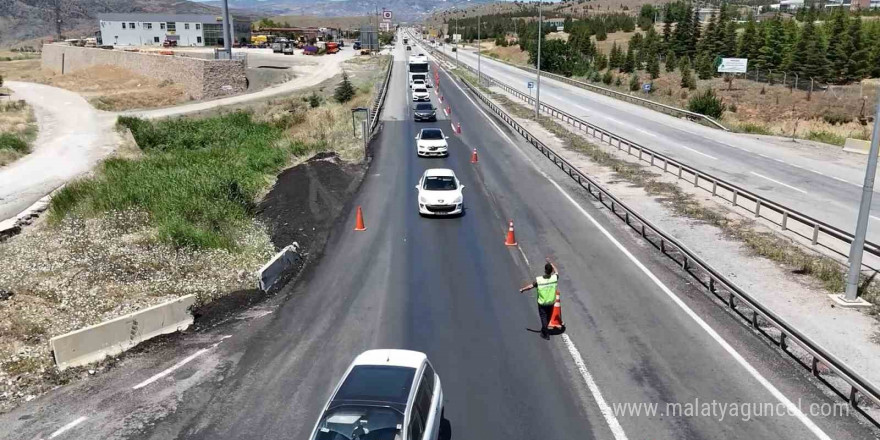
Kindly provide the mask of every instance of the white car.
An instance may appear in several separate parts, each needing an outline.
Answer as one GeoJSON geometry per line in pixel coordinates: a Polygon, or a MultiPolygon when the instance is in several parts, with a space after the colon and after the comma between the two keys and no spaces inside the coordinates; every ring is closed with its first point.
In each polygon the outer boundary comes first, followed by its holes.
{"type": "Polygon", "coordinates": [[[381,439],[406,440],[438,440],[443,410],[443,395],[440,380],[424,353],[406,350],[381,349],[367,351],[357,356],[343,376],[325,407],[311,435],[311,440],[377,440],[381,439]]]}
{"type": "Polygon", "coordinates": [[[425,80],[420,79],[416,79],[414,80],[413,80],[410,87],[413,89],[418,88],[427,88],[427,85],[425,80]]]}
{"type": "Polygon", "coordinates": [[[413,89],[412,95],[412,99],[414,102],[425,101],[430,101],[430,96],[426,88],[424,87],[418,87],[413,89]]]}
{"type": "Polygon", "coordinates": [[[451,169],[427,169],[417,184],[419,214],[423,216],[430,215],[446,216],[451,215],[459,215],[463,213],[463,187],[451,169]]]}
{"type": "Polygon", "coordinates": [[[426,128],[420,130],[418,135],[415,137],[417,150],[417,155],[421,157],[434,156],[448,156],[448,144],[447,142],[448,136],[445,136],[442,130],[438,128],[426,128]]]}

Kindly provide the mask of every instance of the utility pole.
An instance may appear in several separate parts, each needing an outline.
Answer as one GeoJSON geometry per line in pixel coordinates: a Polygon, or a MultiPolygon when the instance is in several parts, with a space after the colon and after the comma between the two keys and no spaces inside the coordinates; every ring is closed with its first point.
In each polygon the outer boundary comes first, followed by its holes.
{"type": "Polygon", "coordinates": [[[854,306],[870,306],[867,302],[857,297],[864,247],[873,193],[874,182],[880,148],[880,110],[880,94],[878,94],[878,102],[874,121],[873,134],[869,153],[866,173],[864,181],[860,207],[854,239],[851,247],[849,259],[850,264],[847,277],[847,282],[844,296],[837,295],[838,304],[854,306]]]}
{"type": "Polygon", "coordinates": [[[537,57],[537,76],[535,108],[535,119],[539,119],[540,107],[540,95],[541,73],[541,51],[542,29],[542,0],[539,0],[538,34],[537,57]]]}
{"type": "Polygon", "coordinates": [[[480,20],[481,16],[479,14],[478,17],[478,84],[482,85],[481,76],[481,43],[480,24],[480,20]]]}
{"type": "Polygon", "coordinates": [[[54,4],[54,8],[56,29],[56,39],[61,42],[62,36],[62,30],[61,7],[61,0],[55,0],[54,4]]]}
{"type": "Polygon", "coordinates": [[[224,51],[226,52],[228,59],[231,59],[231,24],[229,18],[228,4],[228,0],[222,0],[223,29],[223,33],[224,51]]]}
{"type": "Polygon", "coordinates": [[[459,41],[455,42],[456,54],[456,65],[460,67],[460,64],[458,58],[458,52],[460,48],[460,43],[459,45],[460,40],[459,25],[459,20],[457,16],[456,18],[456,34],[459,35],[459,41]]]}

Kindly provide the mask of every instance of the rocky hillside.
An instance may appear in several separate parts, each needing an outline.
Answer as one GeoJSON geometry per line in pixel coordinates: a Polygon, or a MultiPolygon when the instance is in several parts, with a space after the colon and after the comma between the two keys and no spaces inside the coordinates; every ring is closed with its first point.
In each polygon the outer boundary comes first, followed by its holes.
{"type": "Polygon", "coordinates": [[[51,38],[55,35],[56,7],[62,22],[62,34],[67,37],[78,37],[92,34],[98,29],[97,14],[110,12],[197,13],[216,13],[217,9],[207,5],[183,0],[0,0],[0,47],[12,46],[28,41],[51,38]]]}

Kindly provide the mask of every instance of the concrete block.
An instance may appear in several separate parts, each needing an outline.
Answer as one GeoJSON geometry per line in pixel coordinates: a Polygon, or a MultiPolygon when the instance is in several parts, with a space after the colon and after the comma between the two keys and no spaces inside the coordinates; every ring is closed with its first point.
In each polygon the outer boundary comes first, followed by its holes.
{"type": "Polygon", "coordinates": [[[288,269],[299,260],[298,243],[294,242],[293,244],[286,247],[278,253],[258,271],[260,281],[259,287],[263,292],[267,291],[274,285],[287,269],[288,269]]]}
{"type": "Polygon", "coordinates": [[[86,365],[123,352],[142,342],[157,336],[184,330],[194,321],[190,310],[195,302],[195,295],[187,295],[177,299],[95,325],[87,327],[50,339],[50,345],[57,367],[62,370],[70,367],[86,365]]]}
{"type": "Polygon", "coordinates": [[[861,154],[867,155],[870,150],[870,141],[855,139],[851,138],[847,138],[844,146],[843,151],[861,154]]]}

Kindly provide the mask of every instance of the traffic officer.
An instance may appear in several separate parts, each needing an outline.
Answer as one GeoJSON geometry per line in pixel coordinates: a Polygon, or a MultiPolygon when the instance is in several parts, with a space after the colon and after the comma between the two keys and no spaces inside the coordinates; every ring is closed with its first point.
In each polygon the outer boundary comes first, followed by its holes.
{"type": "Polygon", "coordinates": [[[549,339],[547,328],[554,307],[558,282],[558,270],[548,257],[544,269],[544,275],[538,277],[532,282],[522,287],[519,292],[524,292],[534,288],[537,289],[537,301],[538,311],[541,322],[541,337],[544,339],[549,339]]]}

